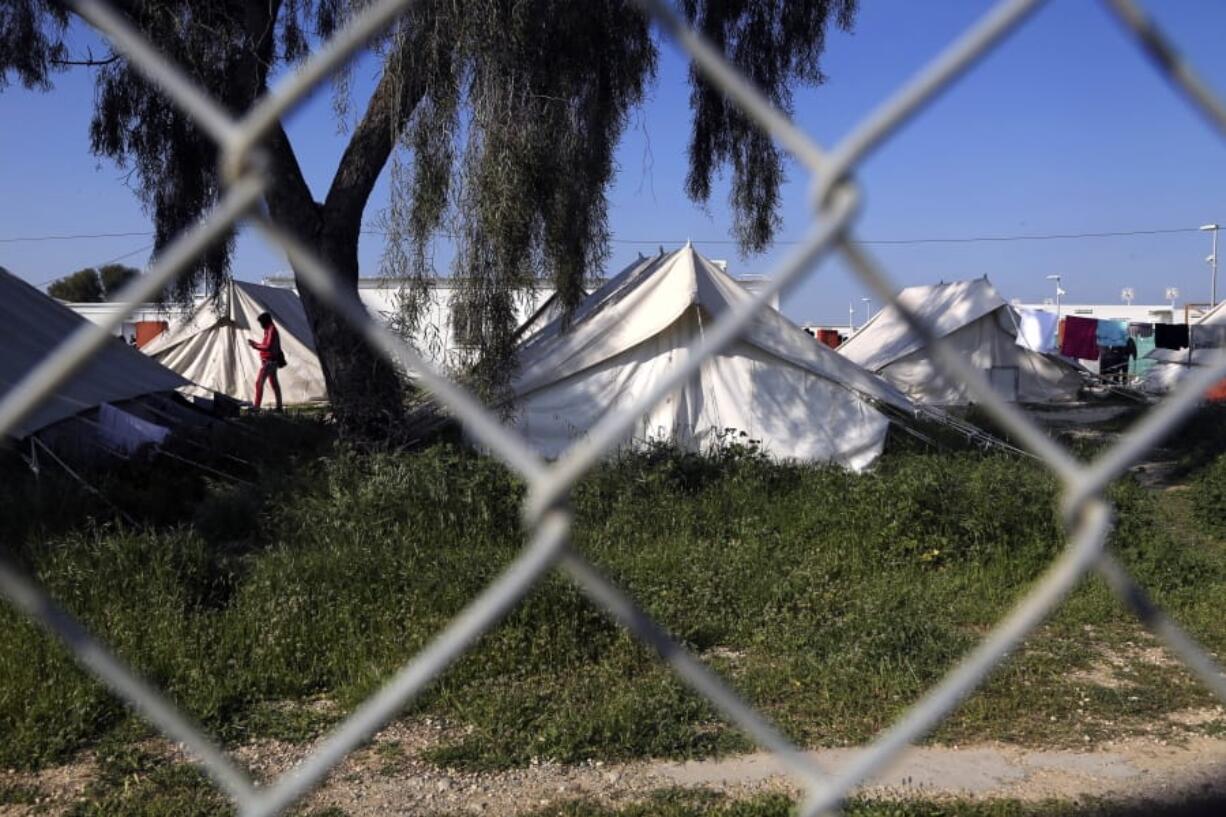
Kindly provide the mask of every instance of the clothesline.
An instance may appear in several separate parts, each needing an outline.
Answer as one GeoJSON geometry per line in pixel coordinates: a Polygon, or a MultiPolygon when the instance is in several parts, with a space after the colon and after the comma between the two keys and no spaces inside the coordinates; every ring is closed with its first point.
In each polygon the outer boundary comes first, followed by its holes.
{"type": "MultiPolygon", "coordinates": [[[[1058,353],[1067,357],[1085,360],[1099,360],[1107,350],[1126,350],[1126,357],[1136,358],[1142,344],[1138,341],[1152,339],[1153,347],[1174,350],[1193,348],[1221,348],[1226,346],[1226,324],[1193,324],[1143,323],[1109,319],[1099,319],[1073,315],[1061,317],[1045,310],[1017,309],[1017,344],[1040,353],[1058,353]]],[[[1107,355],[1114,361],[1119,355],[1112,353],[1107,355]]]]}

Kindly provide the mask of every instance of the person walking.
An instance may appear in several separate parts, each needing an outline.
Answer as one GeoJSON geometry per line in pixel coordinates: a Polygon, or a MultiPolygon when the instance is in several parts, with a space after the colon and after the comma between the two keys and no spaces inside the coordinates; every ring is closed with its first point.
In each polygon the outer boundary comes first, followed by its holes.
{"type": "Polygon", "coordinates": [[[275,397],[276,411],[283,411],[282,395],[277,372],[284,362],[279,333],[270,313],[264,312],[257,317],[257,321],[264,330],[263,338],[259,342],[249,339],[248,344],[259,352],[260,366],[255,385],[254,404],[257,409],[261,407],[265,380],[270,383],[275,397]]]}

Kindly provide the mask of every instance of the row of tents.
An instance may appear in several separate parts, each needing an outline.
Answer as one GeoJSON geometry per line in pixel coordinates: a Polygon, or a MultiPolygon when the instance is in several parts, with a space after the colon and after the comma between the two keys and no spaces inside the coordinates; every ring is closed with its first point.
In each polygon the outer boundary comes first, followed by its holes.
{"type": "MultiPolygon", "coordinates": [[[[633,440],[668,440],[692,451],[705,448],[730,434],[754,441],[764,452],[780,458],[838,463],[859,471],[881,454],[889,424],[918,416],[922,406],[963,405],[970,401],[963,385],[940,376],[922,339],[892,307],[879,312],[836,351],[820,344],[775,309],[760,308],[738,340],[701,364],[693,374],[636,417],[633,440]]],[[[555,306],[538,311],[524,329],[508,407],[509,420],[543,456],[554,457],[612,412],[632,408],[693,353],[710,326],[724,313],[752,297],[734,278],[689,246],[637,261],[586,297],[568,318],[555,306]]],[[[294,291],[235,281],[221,297],[203,304],[139,351],[119,343],[107,347],[15,430],[20,439],[78,415],[95,419],[101,408],[170,393],[251,400],[258,361],[245,342],[259,333],[255,316],[269,311],[280,328],[288,364],[280,378],[286,404],[325,401],[328,392],[305,313],[294,291]]],[[[1078,364],[1018,345],[1017,312],[983,279],[905,289],[899,296],[939,336],[982,371],[1002,397],[1024,403],[1075,402],[1087,376],[1078,364]]],[[[0,308],[1,322],[0,392],[6,391],[82,322],[73,312],[11,275],[0,273],[0,308]]],[[[1174,382],[1173,367],[1194,365],[1190,358],[1182,363],[1161,361],[1153,378],[1174,382]]]]}

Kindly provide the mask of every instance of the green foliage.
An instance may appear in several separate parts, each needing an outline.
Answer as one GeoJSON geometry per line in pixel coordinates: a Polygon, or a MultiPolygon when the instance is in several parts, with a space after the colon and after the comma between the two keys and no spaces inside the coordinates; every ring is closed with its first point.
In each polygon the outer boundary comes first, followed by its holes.
{"type": "Polygon", "coordinates": [[[1193,507],[1198,521],[1209,532],[1221,539],[1226,539],[1226,454],[1215,460],[1198,475],[1191,486],[1193,507]]]}
{"type": "Polygon", "coordinates": [[[57,280],[48,285],[48,294],[62,301],[73,303],[97,303],[110,299],[130,281],[140,274],[138,269],[119,264],[110,264],[97,268],[85,268],[57,280]]]}
{"type": "MultiPolygon", "coordinates": [[[[808,2],[775,3],[686,1],[682,4],[688,21],[711,41],[778,109],[791,114],[793,83],[819,84],[825,80],[820,65],[828,24],[833,17],[841,29],[851,30],[858,0],[812,0],[808,2]]],[[[784,178],[782,151],[775,147],[769,134],[742,112],[721,88],[707,80],[696,68],[690,67],[691,101],[695,116],[689,149],[690,165],[685,188],[693,201],[709,201],[713,176],[716,170],[729,165],[733,171],[729,199],[734,220],[733,233],[744,250],[761,251],[769,246],[778,226],[779,189],[784,178]]]]}
{"type": "Polygon", "coordinates": [[[68,810],[67,817],[222,817],[234,813],[223,799],[216,786],[195,767],[172,762],[132,746],[109,744],[102,745],[98,754],[98,775],[82,797],[68,810]]]}
{"type": "Polygon", "coordinates": [[[1201,406],[1164,440],[1163,446],[1176,456],[1184,473],[1195,471],[1207,465],[1226,452],[1226,404],[1210,403],[1201,406]]]}
{"type": "Polygon", "coordinates": [[[14,74],[25,88],[45,90],[50,87],[49,77],[59,61],[66,57],[67,49],[64,40],[69,15],[62,6],[50,0],[9,0],[0,11],[0,90],[6,88],[14,74]]]}
{"type": "Polygon", "coordinates": [[[54,281],[48,285],[47,291],[49,295],[62,301],[78,303],[95,303],[105,300],[104,291],[96,270],[92,268],[86,268],[54,281]]]}
{"type": "Polygon", "coordinates": [[[107,264],[96,269],[103,290],[108,299],[112,298],[126,285],[141,273],[135,268],[120,264],[107,264]]]}
{"type": "MultiPolygon", "coordinates": [[[[658,45],[647,15],[626,0],[421,1],[410,5],[386,34],[371,43],[383,76],[359,121],[323,216],[335,223],[329,234],[357,236],[370,189],[383,166],[392,161],[392,201],[383,216],[388,234],[385,268],[421,278],[430,267],[428,247],[442,233],[456,245],[455,276],[466,282],[460,300],[473,316],[482,353],[477,382],[501,383],[513,350],[514,296],[548,279],[568,307],[579,302],[586,273],[599,268],[608,254],[607,193],[615,174],[614,153],[631,115],[654,79],[658,45]]],[[[268,78],[299,60],[366,4],[349,0],[301,0],[291,3],[202,3],[187,0],[125,4],[128,21],[202,90],[238,116],[266,91],[268,78]]],[[[216,146],[194,121],[120,56],[97,67],[96,105],[90,127],[91,150],[133,170],[135,189],[154,219],[157,251],[200,217],[220,196],[216,146]]],[[[820,59],[829,22],[851,28],[856,0],[759,3],[688,0],[681,7],[689,23],[727,51],[728,58],[779,107],[790,111],[793,87],[821,83],[820,59]]],[[[777,228],[784,161],[771,139],[695,71],[690,73],[693,118],[687,191],[699,203],[710,199],[714,175],[729,170],[733,233],[746,251],[765,250],[777,228]]],[[[29,87],[46,87],[65,46],[67,15],[47,0],[21,0],[12,13],[0,14],[0,86],[12,71],[29,87]]],[[[271,139],[269,203],[316,233],[319,219],[286,139],[271,139]]],[[[201,280],[216,290],[228,276],[232,234],[199,257],[169,296],[184,299],[201,280]]],[[[345,121],[350,83],[343,71],[335,80],[337,107],[345,121]]]]}
{"type": "MultiPolygon", "coordinates": [[[[1051,477],[1030,460],[999,455],[895,453],[867,473],[772,462],[739,437],[702,456],[661,447],[625,454],[597,469],[574,490],[574,545],[797,740],[822,746],[866,740],[928,689],[1037,578],[1064,544],[1051,477]]],[[[308,740],[359,703],[424,646],[501,573],[525,544],[518,513],[525,486],[502,466],[456,445],[440,444],[412,453],[363,453],[346,449],[279,469],[257,462],[254,489],[201,480],[173,491],[186,497],[141,532],[90,522],[13,522],[24,564],[73,612],[210,729],[231,743],[261,736],[308,740]]],[[[432,758],[451,767],[497,768],[545,757],[562,761],[713,754],[747,748],[743,738],[559,574],[546,579],[410,707],[472,728],[465,736],[433,749],[432,758]]],[[[994,680],[941,727],[941,739],[1059,740],[1080,705],[1115,723],[1198,703],[1194,687],[1161,675],[1149,679],[1164,695],[1103,694],[1087,705],[1069,693],[1068,673],[1096,659],[1082,636],[1087,623],[1116,640],[1133,636],[1123,612],[1101,585],[1093,582],[1074,595],[1046,638],[1006,663],[994,680]]],[[[39,766],[133,728],[122,707],[76,667],[63,649],[6,607],[0,611],[0,765],[39,766]]],[[[1120,519],[1111,545],[1157,599],[1213,647],[1226,642],[1215,601],[1226,589],[1226,553],[1187,548],[1159,499],[1127,481],[1112,491],[1120,519]]],[[[29,494],[16,499],[48,512],[59,502],[29,494]]]]}

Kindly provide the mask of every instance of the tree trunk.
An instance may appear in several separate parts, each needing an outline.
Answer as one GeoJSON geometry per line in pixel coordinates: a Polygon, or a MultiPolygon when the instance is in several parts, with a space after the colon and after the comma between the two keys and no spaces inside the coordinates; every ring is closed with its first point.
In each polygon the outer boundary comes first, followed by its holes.
{"type": "MultiPolygon", "coordinates": [[[[362,337],[348,322],[317,296],[305,282],[299,271],[295,270],[297,288],[310,323],[333,410],[343,436],[382,439],[395,436],[403,416],[403,395],[401,382],[393,366],[362,337]]],[[[311,248],[333,270],[346,289],[357,295],[358,273],[357,241],[329,235],[325,230],[311,248]]]]}
{"type": "MultiPolygon", "coordinates": [[[[381,440],[397,432],[397,422],[403,418],[403,395],[400,380],[393,366],[371,347],[352,326],[309,288],[299,270],[295,269],[296,286],[313,334],[332,407],[342,436],[381,440]]],[[[358,242],[360,234],[361,205],[352,208],[357,213],[332,211],[313,200],[283,129],[275,129],[268,143],[273,181],[264,196],[271,219],[292,232],[334,272],[343,288],[358,297],[358,242]]]]}
{"type": "MultiPolygon", "coordinates": [[[[345,290],[358,297],[358,246],[363,214],[376,181],[395,146],[398,136],[425,90],[421,76],[408,81],[393,68],[385,70],[343,154],[325,200],[315,202],[289,140],[281,126],[274,129],[266,142],[273,181],[264,196],[271,219],[296,234],[334,273],[345,290]]],[[[307,287],[299,269],[295,269],[296,283],[314,338],[330,399],[342,436],[381,439],[399,436],[404,415],[403,389],[395,368],[363,339],[360,333],[307,287]]],[[[247,72],[263,83],[262,68],[271,53],[271,33],[280,2],[248,1],[248,29],[253,37],[260,36],[262,61],[254,63],[247,72]]],[[[395,66],[403,63],[404,54],[399,54],[395,66]]]]}

